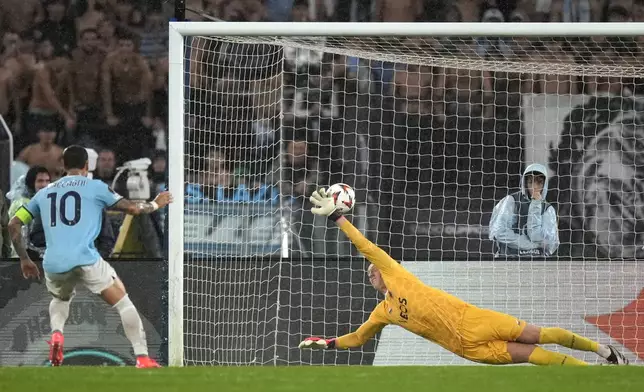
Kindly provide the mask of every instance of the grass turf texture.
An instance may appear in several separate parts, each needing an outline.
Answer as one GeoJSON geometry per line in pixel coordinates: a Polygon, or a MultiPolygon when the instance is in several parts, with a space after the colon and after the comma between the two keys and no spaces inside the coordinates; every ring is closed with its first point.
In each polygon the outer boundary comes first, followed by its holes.
{"type": "Polygon", "coordinates": [[[644,367],[484,367],[332,367],[214,367],[170,368],[143,370],[132,368],[102,367],[22,368],[0,368],[0,391],[5,392],[45,391],[50,392],[147,392],[176,391],[188,392],[207,391],[307,391],[358,392],[362,391],[413,392],[427,391],[502,392],[506,391],[537,392],[553,391],[598,392],[614,391],[625,392],[644,390],[644,367]]]}

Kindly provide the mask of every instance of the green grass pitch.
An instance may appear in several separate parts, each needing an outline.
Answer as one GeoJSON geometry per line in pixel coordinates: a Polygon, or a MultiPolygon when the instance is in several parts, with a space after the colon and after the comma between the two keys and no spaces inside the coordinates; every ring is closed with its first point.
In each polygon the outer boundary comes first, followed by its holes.
{"type": "Polygon", "coordinates": [[[480,366],[426,367],[344,367],[308,367],[229,367],[166,368],[147,370],[107,367],[15,368],[0,368],[0,391],[5,392],[58,392],[150,392],[173,391],[189,392],[206,391],[237,391],[252,392],[256,391],[347,392],[376,391],[399,392],[453,392],[457,391],[470,392],[567,392],[627,392],[644,391],[644,367],[484,367],[480,366]]]}

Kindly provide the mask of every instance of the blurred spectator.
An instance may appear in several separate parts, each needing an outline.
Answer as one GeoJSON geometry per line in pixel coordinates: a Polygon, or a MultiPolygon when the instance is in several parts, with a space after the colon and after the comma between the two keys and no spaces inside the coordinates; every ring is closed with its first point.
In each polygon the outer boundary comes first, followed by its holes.
{"type": "Polygon", "coordinates": [[[116,34],[116,29],[114,23],[109,19],[102,19],[99,23],[97,29],[101,43],[99,46],[100,49],[106,53],[111,53],[119,48],[119,40],[116,34]]]}
{"type": "MultiPolygon", "coordinates": [[[[578,93],[577,85],[574,78],[570,75],[552,74],[544,73],[538,77],[533,88],[534,92],[538,92],[544,94],[552,94],[565,95],[578,93]]],[[[536,55],[546,63],[554,63],[559,64],[561,63],[574,64],[575,59],[573,55],[574,51],[572,47],[567,43],[563,45],[555,39],[545,42],[543,47],[536,55]]]]}
{"type": "Polygon", "coordinates": [[[80,39],[78,47],[72,53],[72,58],[68,68],[68,75],[70,98],[69,111],[76,118],[77,126],[76,138],[78,143],[89,146],[94,145],[96,141],[102,141],[103,129],[95,126],[104,121],[102,102],[102,97],[100,92],[101,76],[101,68],[106,55],[99,48],[100,43],[97,31],[93,29],[86,29],[80,33],[80,39]]]}
{"type": "MultiPolygon", "coordinates": [[[[249,177],[245,175],[243,167],[235,168],[223,154],[216,150],[212,150],[198,167],[197,172],[186,186],[185,193],[185,203],[224,202],[254,202],[277,201],[277,196],[271,187],[259,181],[253,181],[253,185],[249,186],[244,180],[249,177]]],[[[159,170],[162,163],[158,162],[159,170]]]]}
{"type": "Polygon", "coordinates": [[[606,15],[606,22],[617,22],[619,23],[632,21],[631,15],[629,11],[623,6],[619,4],[611,5],[607,8],[606,15]]]}
{"type": "Polygon", "coordinates": [[[102,149],[98,154],[96,169],[93,174],[94,178],[102,181],[111,186],[115,176],[116,172],[116,157],[114,151],[107,149],[102,149]]]}
{"type": "MultiPolygon", "coordinates": [[[[634,0],[632,1],[631,12],[632,20],[637,22],[641,22],[644,21],[644,0],[634,0]]],[[[630,2],[626,1],[621,5],[627,6],[630,2]]]]}
{"type": "Polygon", "coordinates": [[[75,26],[77,32],[80,33],[88,29],[97,29],[100,22],[105,18],[110,18],[102,12],[96,0],[79,0],[74,3],[75,26]]]}
{"type": "Polygon", "coordinates": [[[399,66],[395,73],[394,85],[395,85],[394,95],[396,99],[396,109],[401,112],[406,112],[412,114],[430,114],[432,111],[432,71],[431,67],[410,64],[399,66]]]}
{"type": "MultiPolygon", "coordinates": [[[[478,44],[477,53],[483,57],[489,57],[508,56],[511,54],[511,50],[504,37],[481,37],[477,39],[477,46],[478,44]]],[[[502,12],[497,8],[489,8],[484,13],[480,22],[498,23],[505,22],[505,18],[502,12]]]]}
{"type": "MultiPolygon", "coordinates": [[[[38,62],[48,61],[54,59],[54,48],[51,42],[48,38],[42,38],[37,45],[34,45],[34,53],[38,62]]],[[[23,43],[25,42],[23,39],[23,43]]]]}
{"type": "Polygon", "coordinates": [[[37,133],[39,142],[28,146],[23,149],[16,159],[25,163],[30,166],[44,166],[54,178],[58,178],[62,173],[62,155],[63,149],[59,146],[55,144],[56,132],[53,127],[43,124],[39,129],[37,133]]]}
{"type": "MultiPolygon", "coordinates": [[[[488,71],[472,70],[461,68],[445,68],[442,76],[443,80],[445,111],[447,115],[452,115],[468,117],[478,117],[487,107],[494,95],[492,80],[488,71]]],[[[475,50],[476,46],[465,43],[458,48],[459,58],[470,61],[479,57],[475,50]]],[[[486,113],[486,117],[490,117],[491,113],[486,113]]]]}
{"type": "Polygon", "coordinates": [[[198,177],[186,185],[186,202],[191,203],[200,203],[209,200],[221,200],[228,199],[230,188],[232,184],[232,174],[227,165],[225,157],[218,151],[212,150],[206,157],[202,168],[198,169],[198,177]]]}
{"type": "Polygon", "coordinates": [[[67,6],[65,0],[45,0],[45,9],[46,19],[36,27],[34,33],[36,39],[47,39],[53,44],[55,55],[69,54],[75,46],[76,35],[74,22],[66,18],[67,6]]]}
{"type": "Polygon", "coordinates": [[[280,184],[280,193],[285,196],[293,198],[293,202],[303,203],[307,196],[318,186],[320,173],[318,169],[317,147],[315,143],[310,143],[307,139],[308,136],[305,128],[291,128],[286,132],[286,136],[284,153],[280,155],[275,164],[276,165],[270,172],[277,176],[273,183],[280,184]]]}
{"type": "Polygon", "coordinates": [[[14,81],[12,77],[13,75],[9,69],[4,67],[0,67],[0,113],[5,119],[9,121],[9,126],[13,125],[12,124],[10,113],[13,108],[12,106],[14,99],[17,95],[13,91],[13,87],[14,81]]]}
{"type": "MultiPolygon", "coordinates": [[[[544,10],[549,9],[549,22],[564,22],[568,23],[573,22],[590,22],[592,18],[591,0],[547,0],[544,4],[540,4],[540,9],[544,10]]],[[[592,1],[592,3],[601,3],[598,1],[592,1]]]]}
{"type": "Polygon", "coordinates": [[[257,22],[264,21],[266,17],[266,11],[264,5],[261,0],[244,0],[245,5],[246,9],[245,15],[246,21],[253,22],[257,22]]]}
{"type": "MultiPolygon", "coordinates": [[[[108,18],[112,19],[115,18],[115,12],[116,0],[94,0],[94,6],[96,10],[104,14],[108,18]]],[[[86,1],[90,2],[93,0],[88,0],[86,1]]]]}
{"type": "Polygon", "coordinates": [[[166,189],[167,168],[166,151],[155,151],[152,159],[152,163],[150,167],[150,179],[154,185],[154,189],[157,194],[162,191],[166,189]]]}
{"type": "Polygon", "coordinates": [[[449,5],[448,5],[445,11],[445,16],[444,20],[447,22],[462,22],[463,20],[463,16],[461,11],[457,4],[451,4],[449,5]]]}
{"type": "Polygon", "coordinates": [[[0,32],[5,31],[10,31],[18,34],[29,31],[37,24],[44,20],[44,13],[40,0],[4,0],[0,2],[0,32]]]}
{"type": "Polygon", "coordinates": [[[115,21],[119,23],[122,26],[126,26],[133,22],[136,23],[137,15],[135,15],[135,11],[134,2],[130,0],[116,0],[116,4],[112,8],[114,11],[115,21]]]}
{"type": "MultiPolygon", "coordinates": [[[[40,124],[45,123],[54,130],[58,131],[63,127],[59,126],[61,119],[64,121],[64,127],[69,130],[73,129],[75,125],[75,120],[73,114],[69,110],[69,94],[68,90],[69,86],[67,69],[69,61],[66,57],[46,58],[53,53],[45,49],[43,60],[36,64],[34,78],[31,93],[31,99],[29,105],[29,120],[27,124],[28,131],[32,132],[42,127],[40,124]]],[[[33,136],[29,133],[25,136],[31,139],[33,136]]],[[[47,47],[51,50],[51,45],[47,47]]]]}
{"type": "Polygon", "coordinates": [[[563,22],[569,23],[572,22],[591,22],[591,12],[589,0],[564,0],[563,9],[563,22]]]}
{"type": "MultiPolygon", "coordinates": [[[[291,16],[295,9],[298,5],[304,3],[308,3],[308,0],[265,0],[264,5],[265,3],[267,14],[267,20],[274,22],[284,22],[291,21],[291,16]]],[[[294,18],[293,21],[297,21],[294,18]]]]}
{"type": "Polygon", "coordinates": [[[379,22],[415,22],[424,13],[424,4],[422,0],[376,0],[374,21],[379,22]]]}
{"type": "Polygon", "coordinates": [[[223,154],[214,150],[206,157],[202,183],[205,196],[212,200],[225,199],[233,182],[233,175],[226,158],[223,154]]]}
{"type": "Polygon", "coordinates": [[[373,10],[380,6],[372,0],[344,0],[342,1],[336,0],[334,5],[330,6],[323,1],[316,2],[317,7],[313,11],[312,16],[315,16],[319,20],[331,19],[338,22],[369,22],[376,16],[372,16],[373,10]]]}
{"type": "Polygon", "coordinates": [[[494,0],[490,1],[482,0],[459,0],[456,4],[460,12],[461,17],[463,22],[480,22],[484,6],[491,8],[496,7],[496,3],[494,0]]]}
{"type": "Polygon", "coordinates": [[[26,175],[21,177],[12,185],[12,189],[7,195],[11,203],[8,212],[10,218],[14,216],[17,211],[21,206],[26,205],[37,192],[47,186],[51,181],[51,176],[48,170],[42,166],[33,166],[27,171],[26,175]]]}
{"type": "Polygon", "coordinates": [[[308,0],[297,0],[293,3],[292,0],[288,0],[293,4],[291,12],[291,20],[294,22],[310,22],[315,21],[311,16],[309,9],[308,0]]]}
{"type": "MultiPolygon", "coordinates": [[[[1,62],[11,78],[12,96],[12,110],[10,110],[9,120],[13,125],[14,133],[20,134],[23,127],[23,112],[29,105],[31,90],[33,82],[33,78],[36,68],[36,58],[33,51],[29,51],[29,47],[23,45],[22,39],[15,33],[8,32],[3,35],[3,49],[1,62]]],[[[20,140],[16,140],[16,147],[19,149],[32,142],[28,137],[24,137],[20,140]]]]}
{"type": "MultiPolygon", "coordinates": [[[[157,130],[164,129],[167,121],[168,113],[168,76],[169,66],[168,57],[163,57],[154,64],[154,89],[153,93],[154,105],[154,117],[155,127],[157,130]]],[[[161,148],[159,144],[163,145],[165,150],[166,135],[164,134],[156,137],[163,137],[163,143],[157,143],[157,148],[161,148]]]]}
{"type": "Polygon", "coordinates": [[[159,12],[155,12],[146,16],[145,27],[141,33],[140,53],[149,61],[152,62],[164,57],[168,56],[168,23],[159,12]]]}
{"type": "Polygon", "coordinates": [[[517,8],[520,9],[528,15],[530,20],[534,22],[546,22],[550,21],[550,17],[551,7],[552,0],[536,0],[535,4],[534,9],[528,9],[531,7],[520,7],[526,2],[520,2],[517,8]]]}
{"type": "MultiPolygon", "coordinates": [[[[604,75],[583,76],[583,93],[594,96],[598,96],[611,94],[625,96],[629,96],[633,94],[621,84],[621,79],[622,78],[604,75]]],[[[620,57],[610,49],[606,48],[602,50],[601,49],[602,57],[605,56],[609,58],[617,58],[620,57]]],[[[601,64],[601,59],[592,53],[588,53],[586,56],[591,64],[601,64]]]]}
{"type": "MultiPolygon", "coordinates": [[[[51,181],[51,176],[47,169],[41,166],[34,166],[28,170],[26,174],[22,176],[12,184],[12,190],[6,195],[11,203],[8,213],[9,218],[13,217],[20,207],[27,204],[34,195],[40,190],[47,186],[51,181]]],[[[37,225],[42,227],[38,218],[38,225],[34,220],[28,225],[23,227],[22,234],[24,239],[28,239],[31,229],[37,225]]],[[[28,240],[24,243],[31,244],[28,240]]],[[[12,256],[17,256],[14,251],[12,256]]]]}
{"type": "Polygon", "coordinates": [[[228,0],[221,3],[221,18],[226,21],[232,22],[239,21],[246,21],[245,14],[245,7],[243,3],[239,1],[233,0],[228,0]]]}
{"type": "Polygon", "coordinates": [[[134,39],[132,35],[123,32],[119,37],[119,49],[111,54],[105,59],[102,69],[102,87],[103,105],[108,125],[115,127],[109,139],[113,148],[119,156],[119,161],[127,161],[139,157],[144,153],[142,146],[148,146],[151,139],[150,132],[145,129],[152,126],[152,97],[153,77],[147,62],[136,50],[134,39]]]}
{"type": "Polygon", "coordinates": [[[531,19],[529,15],[533,13],[534,9],[530,9],[525,2],[520,2],[514,10],[510,14],[508,21],[512,23],[516,23],[529,22],[531,19]]]}

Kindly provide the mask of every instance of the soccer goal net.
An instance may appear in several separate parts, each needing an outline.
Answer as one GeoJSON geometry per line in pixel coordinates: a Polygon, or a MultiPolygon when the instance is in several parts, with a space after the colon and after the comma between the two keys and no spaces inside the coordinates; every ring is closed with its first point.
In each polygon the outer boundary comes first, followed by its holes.
{"type": "MultiPolygon", "coordinates": [[[[170,208],[170,364],[175,365],[327,364],[462,364],[466,361],[398,327],[388,327],[359,349],[303,353],[296,346],[306,336],[334,337],[354,331],[383,297],[370,286],[365,271],[368,264],[335,226],[311,214],[308,197],[314,189],[341,182],[356,189],[356,206],[349,218],[365,235],[427,284],[447,291],[475,305],[508,313],[534,324],[563,327],[596,340],[620,346],[632,361],[644,356],[644,269],[644,99],[643,24],[334,24],[172,23],[170,39],[170,185],[178,201],[170,208]],[[532,162],[545,165],[549,178],[542,194],[558,213],[559,247],[552,257],[499,258],[489,236],[489,223],[495,203],[520,190],[523,170],[532,162]]],[[[574,354],[593,363],[595,355],[574,354]]]]}

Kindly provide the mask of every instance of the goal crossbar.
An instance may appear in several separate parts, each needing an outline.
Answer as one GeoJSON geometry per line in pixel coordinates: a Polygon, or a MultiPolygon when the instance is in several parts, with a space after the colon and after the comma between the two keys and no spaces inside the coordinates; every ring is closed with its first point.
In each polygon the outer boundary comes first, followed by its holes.
{"type": "Polygon", "coordinates": [[[554,37],[629,36],[644,34],[644,22],[614,23],[544,23],[540,22],[518,23],[383,23],[341,23],[337,22],[321,23],[287,22],[170,22],[170,29],[184,36],[266,36],[326,36],[333,37],[346,36],[350,37],[365,36],[425,36],[448,37],[469,36],[473,37],[494,36],[554,37]]]}

